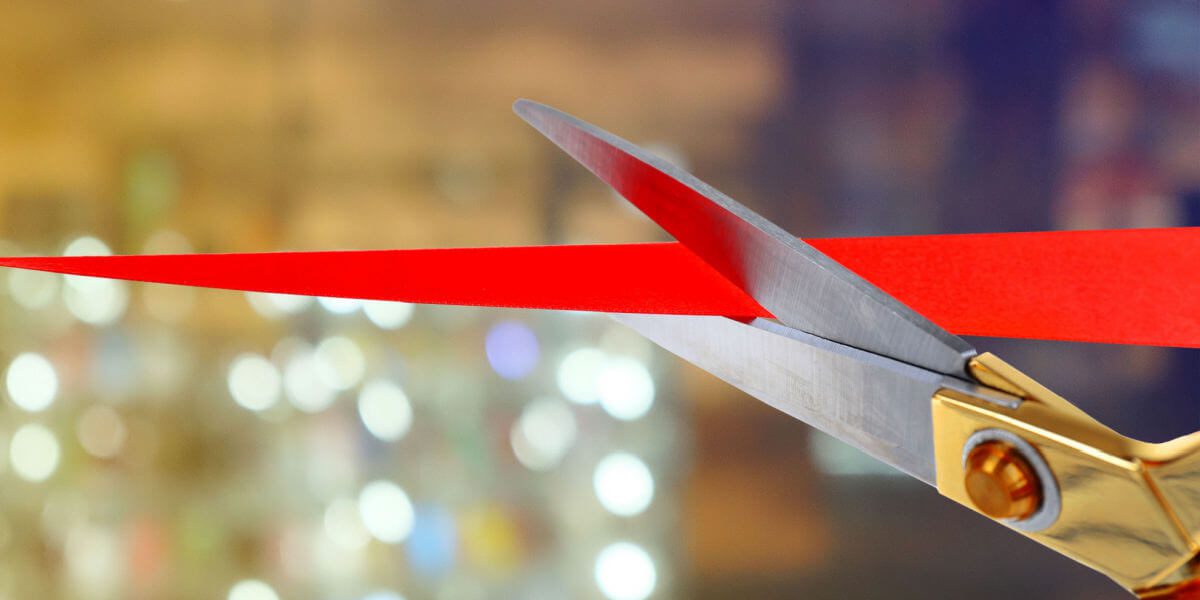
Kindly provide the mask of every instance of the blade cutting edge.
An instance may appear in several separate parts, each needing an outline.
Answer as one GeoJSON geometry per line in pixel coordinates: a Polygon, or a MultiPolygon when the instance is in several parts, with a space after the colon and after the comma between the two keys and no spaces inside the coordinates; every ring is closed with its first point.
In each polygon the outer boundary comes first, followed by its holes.
{"type": "Polygon", "coordinates": [[[761,319],[746,324],[722,317],[643,315],[624,314],[612,316],[657,344],[776,409],[817,428],[930,485],[936,484],[932,434],[931,397],[940,387],[958,387],[966,384],[934,372],[838,344],[761,319]]]}
{"type": "Polygon", "coordinates": [[[686,172],[616,136],[555,109],[527,100],[518,100],[513,111],[609,185],[787,325],[827,339],[946,374],[965,377],[966,361],[976,353],[973,348],[802,241],[686,172]]]}

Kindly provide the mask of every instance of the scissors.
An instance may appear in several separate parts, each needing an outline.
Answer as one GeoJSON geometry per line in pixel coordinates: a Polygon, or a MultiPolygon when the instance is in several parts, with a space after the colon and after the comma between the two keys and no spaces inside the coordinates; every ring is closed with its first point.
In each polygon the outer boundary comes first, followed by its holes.
{"type": "Polygon", "coordinates": [[[990,519],[1102,573],[1140,598],[1200,598],[1200,432],[1156,445],[1124,437],[989,352],[983,354],[807,244],[692,175],[614,135],[548,106],[521,99],[513,106],[517,114],[624,197],[716,271],[751,296],[776,318],[737,319],[709,316],[620,314],[613,317],[671,352],[767,404],[860,449],[990,519]]]}

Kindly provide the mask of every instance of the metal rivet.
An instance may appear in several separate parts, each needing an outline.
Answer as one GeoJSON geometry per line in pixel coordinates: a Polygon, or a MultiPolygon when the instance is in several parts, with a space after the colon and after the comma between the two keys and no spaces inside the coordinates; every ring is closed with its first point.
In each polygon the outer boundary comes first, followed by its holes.
{"type": "Polygon", "coordinates": [[[1033,476],[1039,487],[1039,503],[1033,513],[1023,518],[999,518],[998,520],[1013,528],[1028,532],[1040,532],[1050,527],[1058,520],[1062,507],[1062,497],[1053,471],[1037,449],[1030,443],[1015,433],[997,428],[990,428],[977,431],[970,435],[964,444],[962,456],[963,474],[968,473],[971,454],[976,448],[982,445],[995,442],[1006,444],[1011,448],[1010,452],[1018,457],[1032,470],[1033,476]]]}
{"type": "Polygon", "coordinates": [[[1034,470],[1015,447],[1003,441],[990,441],[978,445],[968,454],[965,466],[965,486],[968,494],[977,509],[993,518],[1023,520],[1033,515],[1042,502],[1041,485],[1034,470]]]}

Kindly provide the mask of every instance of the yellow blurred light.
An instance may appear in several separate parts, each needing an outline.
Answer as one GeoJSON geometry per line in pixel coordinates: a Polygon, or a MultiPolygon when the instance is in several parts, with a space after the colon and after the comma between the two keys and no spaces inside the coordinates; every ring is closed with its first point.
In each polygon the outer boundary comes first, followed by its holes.
{"type": "Polygon", "coordinates": [[[466,555],[477,566],[496,575],[504,575],[519,568],[522,557],[522,547],[520,535],[516,525],[506,513],[494,505],[486,505],[468,511],[462,518],[463,542],[466,555]]]}
{"type": "Polygon", "coordinates": [[[58,466],[61,450],[57,439],[50,430],[39,424],[26,424],[15,432],[10,443],[10,460],[16,474],[23,479],[33,482],[44,481],[52,475],[58,466]]]}

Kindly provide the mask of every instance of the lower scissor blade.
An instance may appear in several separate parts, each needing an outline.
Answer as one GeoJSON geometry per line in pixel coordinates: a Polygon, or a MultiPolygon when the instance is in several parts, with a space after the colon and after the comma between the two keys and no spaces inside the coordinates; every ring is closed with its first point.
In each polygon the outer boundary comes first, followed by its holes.
{"type": "Polygon", "coordinates": [[[935,484],[931,413],[931,397],[949,381],[942,375],[836,343],[760,319],[747,324],[721,317],[625,315],[613,317],[661,346],[771,406],[855,446],[882,461],[929,484],[935,484]]]}

